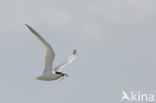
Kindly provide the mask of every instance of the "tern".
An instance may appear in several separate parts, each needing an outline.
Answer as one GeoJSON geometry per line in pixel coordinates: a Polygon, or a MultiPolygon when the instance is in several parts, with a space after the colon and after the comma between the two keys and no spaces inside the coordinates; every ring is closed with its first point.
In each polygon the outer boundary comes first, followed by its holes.
{"type": "Polygon", "coordinates": [[[28,28],[41,42],[46,48],[46,54],[45,63],[45,67],[42,75],[38,77],[35,78],[38,80],[49,81],[56,80],[62,77],[65,78],[63,77],[68,77],[68,75],[62,72],[61,72],[64,67],[72,62],[75,58],[77,54],[77,50],[76,52],[75,48],[72,54],[69,58],[68,60],[61,64],[57,66],[53,69],[53,63],[55,55],[55,53],[53,49],[49,43],[37,32],[30,26],[26,24],[25,23],[26,28],[27,26],[28,28]]]}

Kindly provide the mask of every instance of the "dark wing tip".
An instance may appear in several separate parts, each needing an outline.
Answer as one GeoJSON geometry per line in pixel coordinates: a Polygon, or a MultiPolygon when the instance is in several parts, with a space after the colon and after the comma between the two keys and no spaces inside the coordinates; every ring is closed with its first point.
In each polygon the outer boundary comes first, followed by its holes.
{"type": "Polygon", "coordinates": [[[76,55],[77,54],[77,50],[75,49],[74,48],[73,55],[76,55]]]}
{"type": "Polygon", "coordinates": [[[31,28],[29,25],[25,24],[23,24],[29,28],[31,28]]]}
{"type": "Polygon", "coordinates": [[[33,33],[37,33],[32,27],[26,24],[23,24],[33,33]]]}

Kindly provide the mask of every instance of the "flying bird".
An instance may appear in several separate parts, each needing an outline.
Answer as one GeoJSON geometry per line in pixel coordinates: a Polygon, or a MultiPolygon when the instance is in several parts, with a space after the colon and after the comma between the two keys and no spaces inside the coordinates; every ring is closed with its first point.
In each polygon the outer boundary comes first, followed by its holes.
{"type": "Polygon", "coordinates": [[[53,69],[53,63],[55,55],[55,53],[53,49],[49,43],[37,32],[30,26],[26,24],[24,25],[27,26],[30,31],[37,37],[46,48],[46,52],[45,63],[45,67],[42,75],[38,77],[35,78],[38,80],[49,81],[56,80],[60,78],[68,77],[68,74],[66,74],[62,72],[61,72],[64,67],[72,62],[75,58],[77,54],[77,52],[75,49],[72,54],[69,58],[68,60],[61,64],[57,66],[53,69]]]}

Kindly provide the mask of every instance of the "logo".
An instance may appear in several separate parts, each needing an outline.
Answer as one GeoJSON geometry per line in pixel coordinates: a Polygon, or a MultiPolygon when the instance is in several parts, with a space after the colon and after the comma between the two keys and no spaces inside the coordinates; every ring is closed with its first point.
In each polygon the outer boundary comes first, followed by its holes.
{"type": "Polygon", "coordinates": [[[122,91],[122,95],[121,100],[123,101],[128,100],[126,101],[137,102],[154,102],[154,99],[155,95],[151,93],[147,94],[148,93],[141,93],[140,91],[134,92],[135,91],[131,91],[129,94],[124,91],[122,91]]]}

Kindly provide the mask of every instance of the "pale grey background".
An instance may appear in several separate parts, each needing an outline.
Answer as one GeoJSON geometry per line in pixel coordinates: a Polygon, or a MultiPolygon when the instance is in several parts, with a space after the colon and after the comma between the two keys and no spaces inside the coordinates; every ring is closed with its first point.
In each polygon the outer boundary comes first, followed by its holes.
{"type": "Polygon", "coordinates": [[[124,90],[128,92],[132,90],[150,93],[156,93],[156,87],[155,83],[156,73],[156,19],[156,0],[0,0],[0,63],[0,102],[3,103],[120,103],[121,92],[124,90]],[[54,64],[55,66],[65,60],[72,52],[75,47],[78,51],[78,57],[74,62],[64,69],[64,72],[70,75],[70,77],[63,80],[62,82],[58,81],[47,82],[34,80],[34,78],[42,73],[44,66],[45,49],[40,44],[39,40],[24,26],[25,23],[29,24],[39,32],[52,46],[56,52],[56,56],[54,64]]]}

